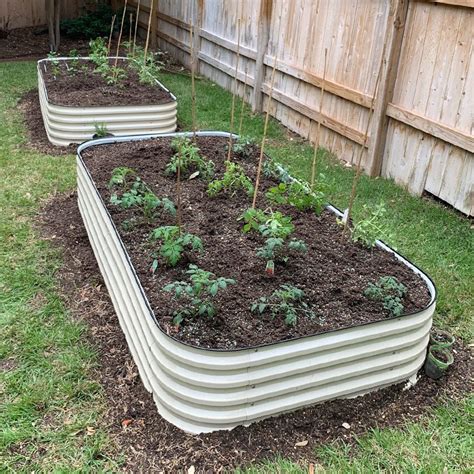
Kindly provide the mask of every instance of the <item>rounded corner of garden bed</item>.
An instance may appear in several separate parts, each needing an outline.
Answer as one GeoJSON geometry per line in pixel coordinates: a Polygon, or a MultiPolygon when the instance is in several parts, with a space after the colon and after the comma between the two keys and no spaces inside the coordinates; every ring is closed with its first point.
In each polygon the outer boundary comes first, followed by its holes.
{"type": "MultiPolygon", "coordinates": [[[[168,95],[168,100],[158,103],[143,104],[137,97],[137,104],[109,105],[54,104],[48,94],[48,85],[43,74],[53,62],[60,61],[66,63],[71,60],[90,61],[88,57],[80,58],[58,57],[41,59],[37,63],[39,101],[45,129],[49,141],[56,146],[65,146],[82,143],[95,137],[98,130],[103,130],[108,136],[125,136],[168,133],[176,131],[177,121],[177,99],[162,83],[155,79],[156,87],[168,95]]],[[[120,57],[120,61],[131,61],[124,57],[120,57]]]]}
{"type": "MultiPolygon", "coordinates": [[[[144,386],[152,393],[160,414],[167,420],[185,431],[199,433],[233,428],[239,425],[246,425],[265,418],[332,399],[353,397],[412,378],[424,364],[436,301],[436,290],[430,278],[414,265],[382,242],[376,244],[384,250],[391,253],[426,283],[431,299],[424,308],[412,313],[364,324],[258,346],[227,350],[202,348],[181,341],[165,332],[158,323],[123,242],[81,154],[85,150],[96,145],[191,134],[181,133],[156,136],[111,138],[84,144],[79,147],[77,157],[78,201],[81,214],[95,255],[131,352],[139,370],[144,386]]],[[[229,137],[225,132],[198,132],[199,136],[229,137]]],[[[338,214],[338,210],[330,206],[330,210],[338,214]]]]}

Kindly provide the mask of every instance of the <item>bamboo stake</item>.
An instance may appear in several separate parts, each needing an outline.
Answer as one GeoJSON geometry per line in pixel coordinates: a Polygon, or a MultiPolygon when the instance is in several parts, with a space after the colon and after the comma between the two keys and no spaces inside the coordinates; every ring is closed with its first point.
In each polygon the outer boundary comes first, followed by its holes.
{"type": "Polygon", "coordinates": [[[241,104],[240,115],[239,128],[238,135],[240,136],[242,131],[243,117],[244,108],[245,100],[245,93],[247,88],[248,70],[248,66],[247,64],[245,71],[244,86],[241,104]]]}
{"type": "Polygon", "coordinates": [[[151,3],[149,17],[147,32],[145,47],[144,54],[144,63],[146,63],[147,54],[148,50],[150,33],[151,30],[152,16],[151,12],[153,11],[154,0],[151,0],[151,3]]]}
{"type": "Polygon", "coordinates": [[[327,64],[327,53],[328,51],[326,47],[324,57],[324,63],[323,80],[321,90],[319,106],[319,119],[317,123],[317,131],[312,165],[311,182],[311,190],[315,191],[314,190],[315,181],[316,173],[317,155],[320,142],[320,129],[322,118],[322,107],[325,89],[325,85],[327,64]]]}
{"type": "Polygon", "coordinates": [[[194,45],[194,24],[193,26],[194,18],[194,3],[193,6],[193,11],[192,18],[190,22],[190,28],[189,32],[190,38],[190,54],[191,76],[191,89],[192,111],[192,121],[193,143],[196,139],[196,105],[195,82],[195,61],[194,54],[195,56],[194,45]]]}
{"type": "Polygon", "coordinates": [[[235,100],[237,89],[237,81],[238,67],[240,55],[240,33],[241,19],[240,16],[237,20],[237,48],[236,55],[237,53],[236,61],[234,82],[231,111],[230,127],[230,131],[228,149],[227,160],[230,161],[232,152],[232,136],[234,124],[235,100]]]}
{"type": "Polygon", "coordinates": [[[178,161],[177,176],[176,189],[177,213],[176,212],[177,219],[177,225],[179,229],[179,233],[181,234],[182,222],[182,214],[181,191],[181,158],[182,148],[179,144],[178,153],[178,161]]]}
{"type": "Polygon", "coordinates": [[[115,13],[112,18],[111,26],[109,36],[107,52],[107,56],[111,55],[110,54],[111,44],[113,32],[114,25],[116,17],[115,13]]]}
{"type": "Polygon", "coordinates": [[[122,35],[124,22],[126,11],[127,5],[127,1],[129,0],[125,0],[124,8],[122,16],[120,32],[119,33],[116,56],[114,66],[114,68],[117,67],[119,52],[122,35]]]}
{"type": "MultiPolygon", "coordinates": [[[[260,180],[261,171],[263,162],[264,150],[269,119],[271,105],[273,90],[275,74],[277,63],[277,53],[275,50],[274,54],[275,54],[273,67],[271,76],[271,80],[266,113],[264,127],[263,135],[261,144],[259,160],[258,164],[253,200],[252,205],[252,209],[255,209],[258,191],[260,180]]],[[[281,13],[280,11],[278,33],[276,38],[280,38],[281,20],[281,13]]],[[[281,8],[283,10],[283,2],[281,8]]]]}
{"type": "Polygon", "coordinates": [[[129,55],[131,50],[132,44],[131,45],[132,34],[133,14],[134,13],[130,13],[129,26],[129,34],[128,49],[128,53],[129,55]]]}
{"type": "Polygon", "coordinates": [[[133,44],[132,55],[134,58],[135,54],[135,50],[137,35],[138,25],[140,8],[140,4],[141,0],[138,0],[136,15],[135,28],[134,33],[133,44]]]}
{"type": "Polygon", "coordinates": [[[370,105],[366,128],[364,134],[363,145],[360,147],[356,167],[356,173],[353,180],[349,203],[345,217],[342,237],[344,237],[347,231],[353,206],[355,200],[357,187],[360,177],[362,168],[361,165],[363,152],[367,145],[368,137],[368,133],[371,123],[373,115],[375,102],[384,61],[385,55],[386,43],[384,43],[381,60],[377,76],[373,94],[370,105]]]}

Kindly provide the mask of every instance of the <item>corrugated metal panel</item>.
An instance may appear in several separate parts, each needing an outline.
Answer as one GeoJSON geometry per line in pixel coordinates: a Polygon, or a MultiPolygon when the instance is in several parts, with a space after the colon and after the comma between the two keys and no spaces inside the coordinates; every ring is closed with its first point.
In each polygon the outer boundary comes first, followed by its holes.
{"type": "MultiPolygon", "coordinates": [[[[66,146],[72,143],[81,143],[92,138],[95,133],[95,124],[106,124],[107,131],[116,136],[123,136],[174,132],[176,128],[177,114],[177,102],[174,94],[171,101],[163,104],[155,105],[130,106],[90,107],[70,107],[54,105],[49,102],[46,87],[42,75],[42,65],[52,60],[44,59],[38,62],[38,84],[40,104],[45,127],[50,143],[61,146],[66,146]]],[[[156,81],[158,86],[169,92],[160,82],[156,81]]],[[[63,60],[68,58],[57,58],[63,60]]]]}
{"type": "MultiPolygon", "coordinates": [[[[81,145],[78,154],[78,198],[80,210],[95,254],[131,351],[145,386],[152,393],[159,411],[163,417],[183,430],[196,433],[232,428],[238,425],[246,425],[263,418],[335,398],[351,397],[411,378],[423,365],[435,306],[435,289],[431,281],[417,268],[379,241],[379,246],[393,253],[426,281],[432,296],[430,304],[425,310],[412,314],[359,326],[248,349],[231,351],[207,350],[184,344],[163,333],[159,327],[125,249],[101,198],[80,156],[81,151],[90,146],[117,141],[143,139],[148,137],[104,139],[81,145]]],[[[214,131],[213,135],[228,136],[214,131]]],[[[210,135],[208,131],[199,135],[210,135]]]]}

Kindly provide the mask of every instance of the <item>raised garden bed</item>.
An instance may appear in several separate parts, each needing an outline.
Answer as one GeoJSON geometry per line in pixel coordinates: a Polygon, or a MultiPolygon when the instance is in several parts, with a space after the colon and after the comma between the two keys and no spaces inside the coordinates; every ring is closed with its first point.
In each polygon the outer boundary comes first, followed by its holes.
{"type": "MultiPolygon", "coordinates": [[[[81,143],[92,138],[97,132],[98,127],[115,136],[166,133],[176,131],[177,100],[158,80],[154,80],[154,85],[140,83],[136,73],[128,72],[127,78],[117,84],[107,84],[103,78],[95,72],[90,58],[61,57],[43,59],[37,62],[39,97],[44,124],[49,141],[55,145],[66,146],[75,143],[81,143]],[[58,74],[54,74],[52,64],[56,64],[58,74]],[[71,74],[71,61],[76,70],[71,74]]],[[[127,66],[132,59],[119,58],[118,66],[128,71],[127,66]]],[[[110,62],[114,63],[114,58],[109,58],[110,62]]]]}
{"type": "MultiPolygon", "coordinates": [[[[196,433],[231,428],[283,412],[335,398],[351,397],[414,377],[424,362],[435,305],[436,292],[431,280],[412,264],[381,242],[372,250],[342,238],[334,218],[341,213],[330,205],[320,216],[286,206],[275,206],[293,218],[296,237],[304,239],[308,247],[305,255],[294,255],[284,264],[277,264],[273,278],[265,274],[265,263],[255,255],[255,248],[262,244],[262,239],[253,233],[243,234],[236,217],[249,207],[248,196],[240,191],[233,197],[219,195],[211,199],[206,193],[207,185],[200,177],[183,181],[183,219],[185,230],[201,237],[205,250],[170,268],[160,265],[154,274],[151,270],[150,231],[158,225],[173,225],[173,220],[163,215],[155,222],[132,226],[122,224],[134,218],[131,209],[122,209],[110,202],[112,192],[108,185],[112,171],[119,166],[132,167],[157,196],[174,198],[176,180],[163,174],[171,154],[170,137],[184,134],[171,134],[151,140],[143,137],[98,140],[80,146],[78,152],[78,193],[79,207],[96,257],[145,387],[152,392],[161,416],[184,430],[196,433]],[[189,262],[221,276],[235,280],[235,284],[219,293],[216,316],[185,319],[177,329],[173,322],[180,303],[162,288],[177,280],[185,280],[189,262]],[[251,311],[251,303],[279,288],[281,284],[296,284],[304,290],[306,307],[314,317],[299,314],[296,324],[289,325],[279,316],[274,319],[266,311],[260,315],[251,311]],[[381,303],[364,296],[364,288],[385,275],[394,275],[405,287],[402,316],[392,317],[381,303]]],[[[197,143],[203,154],[215,162],[217,176],[221,176],[224,168],[226,133],[198,133],[197,143]]],[[[254,155],[246,159],[235,159],[253,180],[256,159],[254,155]]],[[[265,177],[257,207],[265,206],[264,191],[277,183],[265,177]]]]}

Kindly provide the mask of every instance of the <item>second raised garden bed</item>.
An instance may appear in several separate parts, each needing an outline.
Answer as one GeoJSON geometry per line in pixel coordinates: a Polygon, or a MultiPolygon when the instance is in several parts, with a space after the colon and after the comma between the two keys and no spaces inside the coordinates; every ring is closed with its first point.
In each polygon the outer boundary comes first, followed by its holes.
{"type": "MultiPolygon", "coordinates": [[[[99,140],[80,145],[77,159],[79,207],[95,254],[131,351],[145,386],[153,395],[160,414],[181,429],[194,433],[208,432],[248,424],[273,415],[336,398],[352,397],[415,377],[425,359],[437,292],[430,279],[415,266],[380,241],[371,250],[342,237],[336,218],[341,212],[330,206],[320,215],[285,205],[270,205],[293,219],[295,237],[306,242],[306,253],[292,253],[286,262],[276,263],[273,278],[265,270],[265,262],[254,253],[264,240],[257,232],[242,233],[243,222],[236,219],[251,205],[251,199],[241,189],[232,196],[218,193],[216,197],[208,197],[208,183],[200,176],[185,174],[182,181],[183,230],[201,238],[203,248],[201,252],[190,251],[178,265],[170,268],[164,265],[149,237],[155,227],[175,225],[175,217],[160,212],[149,221],[134,206],[124,207],[117,205],[117,188],[108,182],[117,167],[131,167],[156,197],[176,200],[176,178],[165,174],[167,164],[173,155],[172,141],[175,137],[192,134],[172,134],[156,138],[141,137],[99,140]],[[190,263],[234,282],[219,290],[214,302],[217,315],[185,317],[178,327],[174,324],[182,302],[163,289],[177,281],[187,281],[190,263]],[[251,307],[283,285],[295,285],[304,292],[304,306],[295,301],[298,320],[288,323],[281,314],[272,317],[270,310],[252,312],[251,307]],[[366,289],[390,274],[405,288],[401,301],[403,310],[393,316],[383,302],[369,298],[366,289]]],[[[222,179],[228,133],[197,133],[196,143],[201,155],[215,162],[215,176],[222,179]]],[[[254,147],[246,158],[233,155],[235,161],[253,181],[259,151],[254,147]]],[[[257,208],[267,208],[265,192],[279,183],[271,177],[264,177],[257,208]]]]}
{"type": "MultiPolygon", "coordinates": [[[[154,84],[141,84],[135,72],[129,72],[127,78],[114,84],[109,84],[98,74],[94,70],[93,64],[90,58],[61,57],[40,60],[37,65],[39,98],[45,129],[50,142],[59,146],[65,146],[75,143],[81,143],[94,137],[98,130],[117,136],[166,133],[176,131],[177,104],[176,97],[157,80],[153,80],[154,84]]],[[[120,58],[117,67],[125,70],[132,59],[120,58]]],[[[114,58],[109,58],[110,63],[114,65],[114,58]]]]}

